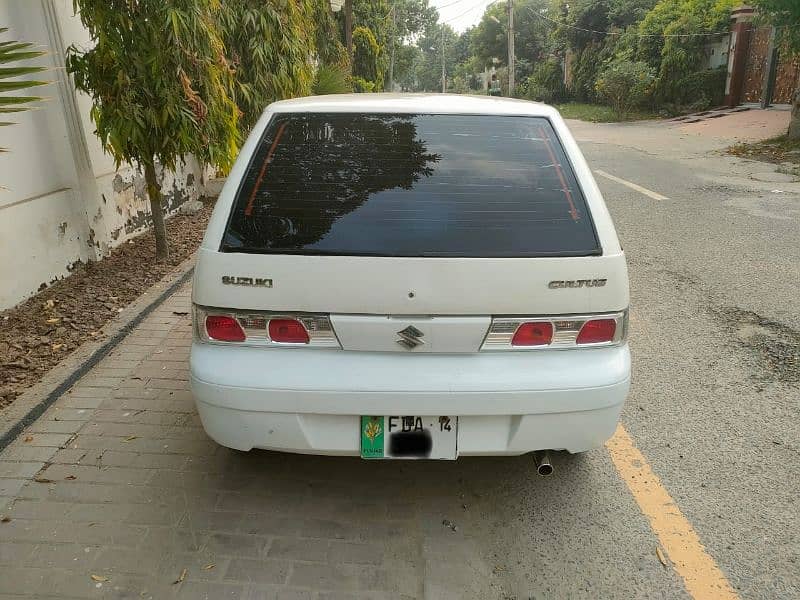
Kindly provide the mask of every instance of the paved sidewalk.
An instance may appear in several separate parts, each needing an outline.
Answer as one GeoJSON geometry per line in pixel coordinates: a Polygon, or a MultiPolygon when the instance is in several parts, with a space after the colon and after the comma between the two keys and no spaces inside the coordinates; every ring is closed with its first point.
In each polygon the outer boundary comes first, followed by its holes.
{"type": "Polygon", "coordinates": [[[189,391],[190,289],[188,283],[154,312],[112,352],[0,455],[0,513],[11,520],[0,524],[0,598],[214,598],[281,599],[494,597],[499,594],[474,540],[444,525],[432,497],[460,507],[453,491],[453,475],[433,466],[424,470],[417,494],[406,480],[407,470],[347,459],[293,456],[264,452],[238,453],[217,446],[204,435],[189,391]]]}

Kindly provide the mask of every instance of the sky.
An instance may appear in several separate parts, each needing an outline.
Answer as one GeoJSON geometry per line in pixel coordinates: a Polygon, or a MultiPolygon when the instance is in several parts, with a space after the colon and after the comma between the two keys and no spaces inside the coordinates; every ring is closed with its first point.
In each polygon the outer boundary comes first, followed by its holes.
{"type": "Polygon", "coordinates": [[[494,1],[492,0],[429,0],[429,4],[435,7],[439,10],[440,18],[440,22],[445,22],[458,32],[462,32],[472,25],[476,25],[480,20],[486,7],[494,1]]]}

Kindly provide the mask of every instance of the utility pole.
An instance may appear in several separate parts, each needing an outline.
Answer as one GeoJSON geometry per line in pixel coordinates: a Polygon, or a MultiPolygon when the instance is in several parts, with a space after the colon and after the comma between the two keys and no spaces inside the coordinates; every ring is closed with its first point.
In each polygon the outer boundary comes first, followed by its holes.
{"type": "Polygon", "coordinates": [[[441,32],[441,39],[442,61],[442,93],[446,93],[446,79],[445,56],[445,42],[444,38],[445,26],[443,22],[441,32]]]}
{"type": "Polygon", "coordinates": [[[763,110],[771,105],[774,92],[777,71],[778,53],[778,47],[776,43],[776,27],[771,27],[766,58],[766,65],[764,71],[762,86],[762,92],[760,106],[763,110]]]}
{"type": "Polygon", "coordinates": [[[352,39],[353,29],[353,0],[345,0],[344,4],[345,16],[345,36],[346,48],[351,61],[353,56],[353,43],[352,39]]]}
{"type": "Polygon", "coordinates": [[[513,5],[513,0],[507,0],[508,18],[508,93],[509,97],[513,96],[515,85],[515,59],[514,36],[513,5]]]}
{"type": "Polygon", "coordinates": [[[389,92],[394,92],[394,79],[393,75],[395,60],[396,32],[396,3],[392,2],[392,20],[391,43],[391,47],[389,71],[389,92]]]}

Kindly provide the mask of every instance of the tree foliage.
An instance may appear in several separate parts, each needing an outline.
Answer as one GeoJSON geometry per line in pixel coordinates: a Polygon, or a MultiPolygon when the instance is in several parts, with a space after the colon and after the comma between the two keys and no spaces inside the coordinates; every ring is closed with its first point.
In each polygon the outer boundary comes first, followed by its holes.
{"type": "Polygon", "coordinates": [[[531,100],[542,101],[548,103],[563,102],[566,98],[566,91],[563,79],[563,70],[559,61],[552,59],[538,63],[534,68],[532,73],[524,83],[525,93],[525,97],[531,100]]]}
{"type": "Polygon", "coordinates": [[[230,93],[234,72],[226,58],[216,19],[221,7],[217,0],[74,0],[74,6],[94,43],[89,49],[69,48],[67,65],[78,89],[88,94],[92,100],[91,117],[104,148],[111,153],[118,165],[123,162],[136,163],[144,168],[153,216],[158,258],[167,258],[167,249],[160,190],[155,169],[157,163],[166,168],[173,168],[190,153],[200,157],[201,161],[226,169],[231,165],[237,150],[237,107],[230,93]]]}
{"type": "Polygon", "coordinates": [[[208,158],[210,163],[225,168],[231,165],[236,152],[237,136],[237,110],[229,91],[232,87],[233,72],[226,58],[214,17],[219,8],[218,0],[177,0],[167,3],[156,0],[74,0],[75,7],[94,44],[89,50],[82,50],[72,45],[68,51],[67,64],[78,88],[93,99],[91,114],[101,141],[117,162],[145,164],[156,161],[167,168],[174,168],[178,160],[191,153],[198,153],[208,158]]]}
{"type": "MultiPolygon", "coordinates": [[[[17,79],[23,77],[44,71],[46,67],[28,65],[14,66],[14,63],[25,61],[39,57],[46,54],[42,51],[34,50],[32,43],[12,41],[1,41],[0,46],[0,76],[0,101],[0,114],[17,113],[28,109],[31,103],[41,100],[39,96],[19,95],[6,95],[10,92],[16,92],[30,88],[47,84],[47,81],[35,79],[17,79]],[[5,81],[10,78],[14,81],[5,81]]],[[[13,123],[2,121],[0,126],[7,126],[13,123]]],[[[9,29],[1,27],[0,34],[4,33],[9,29]]],[[[5,148],[0,147],[0,152],[5,152],[5,148]]]]}
{"type": "Polygon", "coordinates": [[[728,30],[731,10],[739,4],[739,0],[660,0],[639,24],[636,56],[658,70],[654,87],[654,99],[659,103],[683,103],[686,99],[682,96],[686,86],[686,79],[702,69],[703,51],[708,36],[728,30]]]}
{"type": "Polygon", "coordinates": [[[316,16],[316,3],[309,0],[286,2],[278,0],[224,0],[217,15],[227,57],[234,71],[234,97],[240,112],[240,130],[244,135],[250,130],[270,102],[280,99],[306,95],[310,93],[314,70],[310,59],[316,51],[317,39],[314,28],[309,26],[316,16]]]}
{"type": "Polygon", "coordinates": [[[603,97],[619,116],[627,115],[632,109],[642,105],[649,95],[655,78],[651,68],[645,62],[622,59],[613,61],[603,69],[598,78],[596,84],[597,92],[603,97]]]}
{"type": "Polygon", "coordinates": [[[419,90],[432,91],[441,91],[442,85],[442,53],[444,52],[445,71],[448,78],[453,74],[454,67],[457,63],[458,48],[456,44],[459,36],[450,26],[438,24],[425,30],[416,42],[421,54],[420,59],[417,63],[415,79],[419,90]]]}
{"type": "Polygon", "coordinates": [[[353,61],[352,66],[353,78],[361,87],[360,91],[378,91],[382,89],[383,81],[382,58],[383,50],[377,41],[372,31],[368,27],[358,26],[353,31],[353,61]]]}
{"type": "Polygon", "coordinates": [[[338,94],[347,93],[352,91],[352,85],[350,81],[350,77],[346,70],[341,67],[322,64],[317,70],[311,92],[315,95],[338,94]]]}

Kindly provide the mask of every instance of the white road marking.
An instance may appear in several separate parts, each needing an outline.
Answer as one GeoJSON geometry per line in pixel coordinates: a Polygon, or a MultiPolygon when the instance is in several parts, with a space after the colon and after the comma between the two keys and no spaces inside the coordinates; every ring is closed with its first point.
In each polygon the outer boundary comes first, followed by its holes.
{"type": "Polygon", "coordinates": [[[656,200],[668,200],[669,198],[658,193],[628,181],[615,176],[599,169],[594,172],[601,176],[621,184],[656,200]]]}

